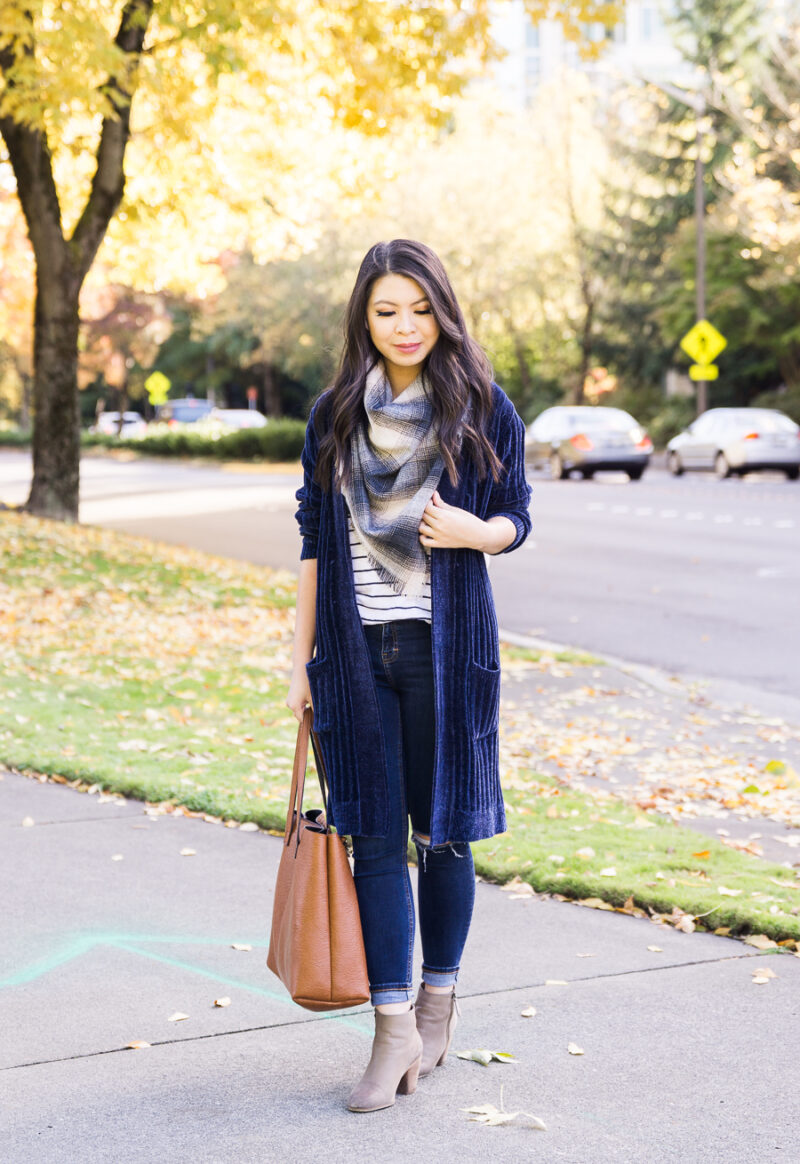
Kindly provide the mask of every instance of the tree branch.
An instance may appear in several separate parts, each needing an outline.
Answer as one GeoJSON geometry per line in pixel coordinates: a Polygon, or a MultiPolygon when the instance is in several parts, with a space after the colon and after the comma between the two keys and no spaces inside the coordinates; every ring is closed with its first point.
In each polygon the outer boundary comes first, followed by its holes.
{"type": "MultiPolygon", "coordinates": [[[[53,174],[52,157],[45,129],[15,121],[11,115],[0,117],[0,133],[5,141],[16,180],[18,195],[35,255],[38,269],[60,266],[59,259],[63,259],[64,241],[61,223],[61,209],[53,174]]],[[[15,88],[15,69],[22,58],[35,56],[32,20],[29,38],[15,37],[0,50],[0,72],[5,78],[9,91],[15,88]]]]}
{"type": "Polygon", "coordinates": [[[108,80],[105,89],[114,110],[104,118],[97,153],[97,166],[87,203],[75,227],[71,241],[81,273],[86,275],[123,196],[125,182],[124,156],[130,134],[131,103],[136,84],[136,75],[148,26],[153,12],[154,0],[126,0],[115,44],[126,56],[122,69],[108,80]]]}

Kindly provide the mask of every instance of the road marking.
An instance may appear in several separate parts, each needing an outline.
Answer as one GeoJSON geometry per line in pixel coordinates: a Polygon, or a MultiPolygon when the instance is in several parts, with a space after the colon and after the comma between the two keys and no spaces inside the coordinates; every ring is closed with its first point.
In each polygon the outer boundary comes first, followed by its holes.
{"type": "Polygon", "coordinates": [[[780,568],[763,567],[756,570],[756,577],[761,578],[772,578],[781,576],[783,572],[780,568]]]}
{"type": "Polygon", "coordinates": [[[781,519],[773,522],[773,528],[794,528],[794,521],[790,519],[781,519]]]}
{"type": "Polygon", "coordinates": [[[718,524],[729,523],[733,522],[734,519],[732,515],[725,514],[721,514],[714,517],[714,522],[718,524]]]}
{"type": "Polygon", "coordinates": [[[701,512],[692,511],[685,514],[686,520],[703,520],[704,514],[701,512]]]}
{"type": "Polygon", "coordinates": [[[663,518],[672,518],[678,516],[678,511],[674,509],[668,509],[659,511],[659,516],[663,518]]]}
{"type": "Polygon", "coordinates": [[[619,514],[628,513],[630,508],[628,505],[615,505],[611,507],[611,512],[619,514]]]}
{"type": "Polygon", "coordinates": [[[651,507],[637,507],[634,511],[636,515],[646,516],[650,515],[654,512],[651,507]]]}

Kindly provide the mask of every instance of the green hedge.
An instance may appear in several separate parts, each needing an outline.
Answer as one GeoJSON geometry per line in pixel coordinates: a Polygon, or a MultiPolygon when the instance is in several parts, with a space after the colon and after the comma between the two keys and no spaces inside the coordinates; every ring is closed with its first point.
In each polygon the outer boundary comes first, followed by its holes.
{"type": "Polygon", "coordinates": [[[31,442],[31,430],[9,429],[0,428],[0,447],[10,447],[19,448],[28,447],[31,442]]]}
{"type": "MultiPolygon", "coordinates": [[[[265,427],[257,429],[246,429],[227,433],[215,439],[205,434],[193,432],[190,428],[171,430],[136,440],[121,440],[117,437],[100,434],[82,433],[81,442],[84,447],[127,448],[158,456],[190,456],[248,460],[293,461],[299,458],[304,443],[305,422],[294,419],[271,419],[265,427]]],[[[30,444],[30,433],[10,431],[0,433],[0,445],[24,447],[30,444]]]]}

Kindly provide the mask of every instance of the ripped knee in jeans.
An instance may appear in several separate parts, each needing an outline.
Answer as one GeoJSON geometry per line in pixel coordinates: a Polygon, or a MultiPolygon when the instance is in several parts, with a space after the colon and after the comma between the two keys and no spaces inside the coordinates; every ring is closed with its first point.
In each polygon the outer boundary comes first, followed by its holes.
{"type": "Polygon", "coordinates": [[[430,842],[430,836],[419,833],[414,830],[411,838],[417,850],[418,860],[421,854],[423,873],[427,868],[427,858],[429,853],[436,854],[451,852],[454,857],[460,859],[465,858],[466,854],[463,850],[468,847],[466,842],[462,843],[456,842],[447,842],[433,846],[430,842]]]}

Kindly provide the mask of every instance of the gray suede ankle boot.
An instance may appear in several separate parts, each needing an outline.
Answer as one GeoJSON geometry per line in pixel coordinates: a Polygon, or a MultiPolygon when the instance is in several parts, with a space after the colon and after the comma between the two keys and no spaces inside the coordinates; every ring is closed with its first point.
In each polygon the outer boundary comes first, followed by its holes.
{"type": "Polygon", "coordinates": [[[416,1025],[423,1042],[423,1054],[419,1073],[420,1077],[429,1074],[436,1067],[444,1064],[452,1039],[457,1020],[458,1008],[454,987],[450,994],[429,993],[421,984],[415,1004],[416,1025]]]}
{"type": "Polygon", "coordinates": [[[393,1106],[396,1094],[412,1094],[416,1088],[422,1053],[422,1041],[417,1031],[413,1006],[407,1013],[387,1014],[375,1010],[375,1034],[370,1061],[362,1078],[349,1097],[348,1109],[355,1112],[370,1112],[393,1106]]]}

